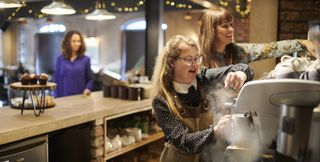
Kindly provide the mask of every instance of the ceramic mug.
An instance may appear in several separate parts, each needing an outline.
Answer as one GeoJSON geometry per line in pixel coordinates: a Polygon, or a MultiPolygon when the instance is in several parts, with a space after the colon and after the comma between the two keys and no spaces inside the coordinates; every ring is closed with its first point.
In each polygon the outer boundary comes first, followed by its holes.
{"type": "Polygon", "coordinates": [[[111,86],[105,85],[103,87],[103,97],[111,97],[111,86]]]}
{"type": "Polygon", "coordinates": [[[111,97],[114,98],[118,98],[119,96],[119,87],[117,86],[111,86],[111,97]]]}
{"type": "Polygon", "coordinates": [[[119,89],[119,98],[122,99],[128,99],[128,87],[124,86],[119,86],[118,89],[119,87],[118,91],[119,89]]]}
{"type": "Polygon", "coordinates": [[[142,132],[140,128],[126,128],[125,130],[129,136],[133,136],[135,139],[135,141],[141,141],[142,137],[142,132]]]}
{"type": "Polygon", "coordinates": [[[268,78],[280,79],[283,78],[291,78],[298,79],[301,73],[303,73],[308,66],[310,66],[311,62],[306,58],[300,57],[302,58],[287,56],[289,55],[285,55],[281,57],[281,61],[280,63],[276,65],[275,69],[269,73],[268,78]]]}
{"type": "Polygon", "coordinates": [[[315,61],[313,61],[313,62],[306,70],[305,72],[301,74],[300,79],[309,80],[320,81],[320,61],[319,59],[315,61]]]}
{"type": "Polygon", "coordinates": [[[144,91],[142,87],[129,87],[128,99],[131,100],[142,100],[143,98],[144,91]]]}

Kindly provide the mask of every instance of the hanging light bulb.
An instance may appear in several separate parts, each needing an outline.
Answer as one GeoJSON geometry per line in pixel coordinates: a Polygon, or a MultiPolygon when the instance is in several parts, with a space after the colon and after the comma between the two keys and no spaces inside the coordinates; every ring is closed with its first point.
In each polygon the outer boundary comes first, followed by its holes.
{"type": "Polygon", "coordinates": [[[75,8],[74,10],[71,6],[64,3],[63,0],[53,0],[53,2],[49,5],[42,8],[41,11],[43,13],[53,15],[70,15],[76,13],[75,8]]]}
{"type": "Polygon", "coordinates": [[[12,8],[21,7],[22,5],[19,1],[15,0],[0,0],[0,8],[12,8]]]}
{"type": "Polygon", "coordinates": [[[92,12],[88,14],[87,14],[85,18],[89,20],[106,20],[115,19],[116,17],[116,16],[112,14],[105,9],[106,8],[105,3],[102,2],[98,0],[96,2],[95,10],[92,12]]]}

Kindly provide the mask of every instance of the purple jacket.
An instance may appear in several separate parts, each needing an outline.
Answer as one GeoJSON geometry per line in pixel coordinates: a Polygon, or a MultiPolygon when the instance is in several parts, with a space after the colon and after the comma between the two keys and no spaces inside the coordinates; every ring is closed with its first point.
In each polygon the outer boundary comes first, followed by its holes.
{"type": "Polygon", "coordinates": [[[86,56],[77,57],[72,63],[69,59],[65,59],[63,55],[61,55],[57,58],[56,65],[55,73],[54,78],[56,84],[57,82],[57,88],[56,88],[54,96],[57,97],[67,96],[72,95],[79,94],[83,93],[84,89],[88,88],[88,89],[92,90],[92,83],[93,85],[92,76],[90,58],[86,56]]]}

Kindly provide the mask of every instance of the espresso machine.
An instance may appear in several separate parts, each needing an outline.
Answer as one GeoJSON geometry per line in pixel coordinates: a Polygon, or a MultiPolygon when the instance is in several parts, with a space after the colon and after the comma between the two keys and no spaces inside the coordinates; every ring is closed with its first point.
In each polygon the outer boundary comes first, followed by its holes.
{"type": "Polygon", "coordinates": [[[320,82],[316,81],[293,79],[274,79],[272,80],[263,80],[248,82],[240,91],[235,105],[239,111],[249,111],[247,110],[259,112],[261,123],[263,146],[266,147],[272,143],[273,138],[277,138],[277,141],[275,153],[275,160],[280,162],[308,162],[310,151],[313,151],[313,154],[317,154],[320,150],[309,150],[308,147],[312,117],[314,108],[320,104],[320,82]]]}

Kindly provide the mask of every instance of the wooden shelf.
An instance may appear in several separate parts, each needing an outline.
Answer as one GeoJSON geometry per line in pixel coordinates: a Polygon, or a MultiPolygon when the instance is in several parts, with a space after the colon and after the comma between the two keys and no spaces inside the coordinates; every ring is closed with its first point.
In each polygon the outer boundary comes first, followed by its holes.
{"type": "Polygon", "coordinates": [[[108,153],[105,154],[105,160],[108,160],[120,155],[128,152],[135,149],[147,144],[148,144],[162,138],[164,136],[163,132],[159,132],[151,135],[146,139],[144,139],[140,141],[125,147],[122,147],[121,149],[108,153]]]}

